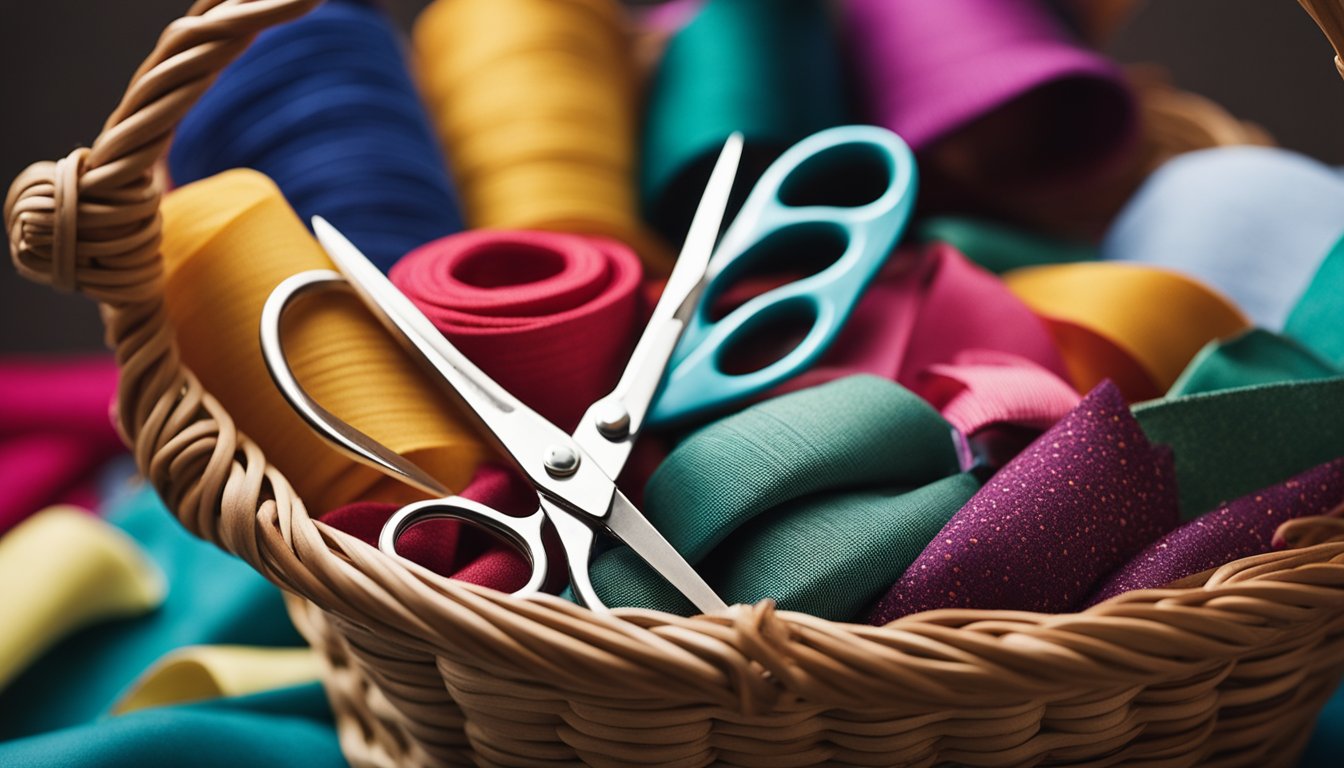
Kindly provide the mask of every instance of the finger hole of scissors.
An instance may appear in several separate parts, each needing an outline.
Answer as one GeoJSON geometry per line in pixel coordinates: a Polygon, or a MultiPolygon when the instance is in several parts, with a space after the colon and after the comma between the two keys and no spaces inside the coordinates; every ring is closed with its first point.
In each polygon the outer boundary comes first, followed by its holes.
{"type": "Polygon", "coordinates": [[[764,370],[790,357],[811,336],[818,321],[818,308],[815,302],[804,296],[795,296],[772,305],[746,319],[729,337],[720,349],[714,363],[721,373],[731,376],[744,376],[764,370]]]}
{"type": "Polygon", "coordinates": [[[444,576],[477,583],[485,583],[504,592],[535,592],[542,586],[549,564],[542,541],[540,516],[512,517],[466,499],[452,499],[411,505],[400,510],[386,523],[378,545],[383,551],[414,562],[444,576]]]}
{"type": "Polygon", "coordinates": [[[849,244],[849,234],[842,226],[830,222],[804,222],[785,226],[766,235],[733,259],[713,281],[702,303],[707,322],[717,322],[754,297],[772,289],[818,274],[830,268],[844,256],[849,244]]]}
{"type": "Polygon", "coordinates": [[[777,194],[778,201],[788,207],[826,206],[831,207],[856,208],[871,204],[887,193],[892,184],[895,169],[889,151],[863,140],[838,144],[822,149],[804,159],[788,173],[780,184],[777,194]]]}

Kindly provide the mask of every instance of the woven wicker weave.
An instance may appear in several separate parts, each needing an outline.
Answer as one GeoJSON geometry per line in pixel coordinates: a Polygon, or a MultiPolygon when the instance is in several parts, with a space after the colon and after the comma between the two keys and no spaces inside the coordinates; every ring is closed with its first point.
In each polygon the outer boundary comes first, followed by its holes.
{"type": "MultiPolygon", "coordinates": [[[[289,484],[181,364],[163,311],[158,212],[161,190],[153,171],[177,121],[257,31],[307,12],[317,0],[201,0],[167,29],[91,149],[27,169],[14,183],[4,210],[17,269],[35,280],[99,300],[123,374],[118,400],[121,426],[141,468],[187,529],[237,554],[288,592],[296,624],[330,662],[326,682],[346,754],[356,766],[477,764],[729,765],[1021,765],[1025,764],[1288,765],[1307,739],[1315,714],[1344,672],[1344,520],[1314,517],[1285,526],[1293,548],[1232,563],[1173,588],[1135,592],[1074,615],[948,610],[907,618],[883,628],[837,624],[757,604],[694,620],[630,609],[599,616],[558,599],[520,600],[410,567],[310,518],[289,484]]],[[[1316,16],[1344,19],[1339,0],[1317,3],[1316,16]]]]}

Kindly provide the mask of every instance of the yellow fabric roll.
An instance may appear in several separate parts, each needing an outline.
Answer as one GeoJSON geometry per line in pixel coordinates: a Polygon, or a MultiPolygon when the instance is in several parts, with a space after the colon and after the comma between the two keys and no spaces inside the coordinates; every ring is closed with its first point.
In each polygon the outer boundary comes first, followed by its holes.
{"type": "Polygon", "coordinates": [[[216,698],[247,695],[319,680],[323,665],[311,648],[282,648],[239,646],[189,646],[172,651],[154,664],[123,694],[112,708],[112,714],[119,715],[137,710],[216,698]]]}
{"type": "Polygon", "coordinates": [[[1113,350],[1101,348],[1108,344],[1133,358],[1159,390],[1155,395],[1167,390],[1198,351],[1211,340],[1229,337],[1250,327],[1249,321],[1232,302],[1203,284],[1180,273],[1141,265],[1115,262],[1088,262],[1014,270],[1003,277],[1008,287],[1052,327],[1076,386],[1086,392],[1103,377],[1124,378],[1123,371],[1109,372],[1116,364],[1113,350]],[[1079,339],[1090,332],[1102,341],[1090,347],[1079,339]]]}
{"type": "MultiPolygon", "coordinates": [[[[315,514],[358,499],[403,502],[424,496],[339,454],[302,421],[279,392],[265,368],[259,345],[259,318],[266,299],[277,284],[294,273],[317,268],[333,268],[327,256],[266,176],[251,170],[235,170],[176,189],[164,201],[163,253],[167,275],[166,302],[183,357],[205,386],[224,405],[237,424],[286,475],[315,514]]],[[[351,293],[331,291],[298,303],[287,314],[283,333],[291,367],[309,394],[332,413],[418,464],[454,491],[463,488],[488,450],[449,400],[351,293]]]]}
{"type": "Polygon", "coordinates": [[[105,620],[143,615],[160,605],[167,593],[164,576],[133,540],[113,526],[87,512],[71,507],[60,506],[43,509],[0,538],[0,584],[6,584],[5,598],[0,601],[0,689],[52,645],[75,630],[105,620]]]}
{"type": "Polygon", "coordinates": [[[636,128],[633,50],[617,0],[435,0],[417,19],[413,36],[420,83],[453,171],[469,224],[474,227],[550,230],[612,237],[631,246],[651,269],[664,273],[671,265],[670,251],[639,222],[635,182],[636,128]]]}

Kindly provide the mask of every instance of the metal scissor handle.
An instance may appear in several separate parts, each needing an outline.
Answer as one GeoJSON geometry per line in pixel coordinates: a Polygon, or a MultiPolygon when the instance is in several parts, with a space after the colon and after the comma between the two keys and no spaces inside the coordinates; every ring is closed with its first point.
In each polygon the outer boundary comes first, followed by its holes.
{"type": "Polygon", "coordinates": [[[766,390],[812,365],[832,342],[906,228],[914,206],[918,172],[912,152],[895,133],[873,126],[843,126],[822,131],[794,145],[766,170],[723,237],[711,263],[703,302],[692,316],[675,352],[666,384],[650,416],[650,423],[666,423],[707,412],[766,390]],[[758,295],[715,322],[707,316],[714,298],[753,265],[763,244],[806,231],[823,242],[828,238],[841,244],[839,258],[821,271],[758,295]],[[724,373],[720,360],[726,351],[767,327],[800,318],[809,325],[805,337],[790,352],[761,369],[741,374],[724,373]],[[885,173],[885,183],[874,189],[864,178],[847,176],[857,171],[885,173]],[[869,193],[854,201],[845,195],[869,193]]]}

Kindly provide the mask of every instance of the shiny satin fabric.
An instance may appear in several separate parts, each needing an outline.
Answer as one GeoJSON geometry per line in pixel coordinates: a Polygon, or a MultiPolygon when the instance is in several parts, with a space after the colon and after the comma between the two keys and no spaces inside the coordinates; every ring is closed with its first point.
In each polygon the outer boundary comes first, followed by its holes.
{"type": "MultiPolygon", "coordinates": [[[[274,286],[301,270],[332,268],[331,262],[267,177],[251,170],[235,170],[177,189],[165,198],[162,252],[166,271],[166,303],[183,359],[205,386],[227,409],[239,427],[284,472],[314,514],[358,499],[400,501],[416,498],[411,491],[335,451],[309,428],[279,393],[266,370],[258,340],[260,311],[274,286]]],[[[298,304],[286,317],[282,335],[291,367],[305,389],[323,406],[358,429],[416,462],[450,488],[464,488],[476,465],[489,452],[452,403],[351,294],[335,292],[298,304]]]]}

